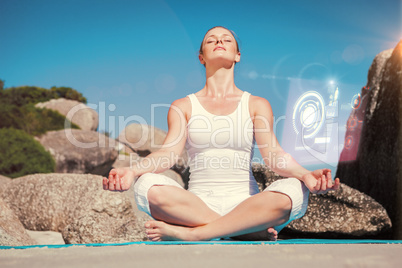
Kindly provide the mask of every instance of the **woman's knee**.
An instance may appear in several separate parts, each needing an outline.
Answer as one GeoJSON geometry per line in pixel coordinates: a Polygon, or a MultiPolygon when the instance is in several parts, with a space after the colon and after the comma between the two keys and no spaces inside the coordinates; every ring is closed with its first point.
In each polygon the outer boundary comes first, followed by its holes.
{"type": "Polygon", "coordinates": [[[169,188],[174,187],[182,187],[176,182],[170,178],[166,176],[161,174],[150,173],[146,173],[139,177],[135,184],[134,188],[137,195],[143,196],[147,199],[150,204],[156,205],[160,205],[164,204],[169,201],[168,194],[169,196],[169,188]]]}
{"type": "Polygon", "coordinates": [[[288,211],[290,212],[292,208],[292,201],[290,197],[288,195],[280,193],[276,193],[278,194],[278,200],[277,205],[279,210],[280,209],[287,212],[288,211]]]}
{"type": "Polygon", "coordinates": [[[277,212],[280,217],[283,221],[284,222],[288,221],[292,208],[292,202],[291,198],[287,195],[282,193],[276,192],[269,192],[273,194],[273,198],[270,200],[271,206],[270,204],[271,209],[272,209],[277,212]]]}
{"type": "Polygon", "coordinates": [[[149,189],[147,194],[148,200],[150,205],[159,206],[163,205],[167,203],[168,199],[165,195],[165,193],[164,188],[167,186],[159,185],[154,185],[149,189]]]}

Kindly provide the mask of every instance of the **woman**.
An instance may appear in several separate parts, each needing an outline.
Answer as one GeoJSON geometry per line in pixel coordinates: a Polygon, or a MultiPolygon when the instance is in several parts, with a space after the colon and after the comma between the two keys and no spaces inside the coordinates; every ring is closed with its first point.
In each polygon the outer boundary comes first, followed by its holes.
{"type": "Polygon", "coordinates": [[[173,102],[168,113],[168,132],[162,148],[143,159],[132,168],[116,169],[111,170],[108,178],[103,179],[103,189],[114,191],[128,190],[135,178],[139,177],[135,184],[135,196],[138,207],[156,219],[147,222],[145,226],[148,237],[151,241],[170,240],[207,240],[225,237],[238,237],[244,239],[259,239],[264,232],[264,239],[275,240],[279,231],[291,221],[304,215],[307,205],[309,192],[320,194],[339,188],[339,179],[332,181],[330,169],[323,169],[310,172],[302,167],[278,145],[277,140],[273,132],[273,114],[270,104],[266,99],[252,95],[237,88],[234,82],[234,67],[241,55],[234,34],[224,27],[214,27],[206,33],[200,48],[199,59],[206,69],[206,83],[203,89],[173,102]],[[189,164],[191,173],[188,191],[172,180],[165,176],[158,174],[167,168],[156,164],[166,159],[173,165],[185,146],[189,154],[189,164]],[[260,193],[251,171],[251,162],[255,141],[265,162],[272,170],[288,179],[279,180],[268,186],[266,190],[260,193]]]}

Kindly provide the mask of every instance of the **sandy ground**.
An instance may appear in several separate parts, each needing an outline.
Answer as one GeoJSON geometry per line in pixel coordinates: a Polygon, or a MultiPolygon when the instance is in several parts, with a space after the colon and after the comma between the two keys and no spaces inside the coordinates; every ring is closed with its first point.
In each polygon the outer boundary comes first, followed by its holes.
{"type": "Polygon", "coordinates": [[[255,265],[262,267],[318,267],[322,268],[339,267],[401,267],[402,257],[402,244],[355,244],[351,245],[341,244],[334,244],[318,245],[313,245],[140,245],[118,246],[92,247],[77,246],[56,249],[44,248],[0,250],[0,267],[39,267],[44,268],[49,267],[120,267],[161,267],[165,268],[190,267],[259,267],[255,265]]]}

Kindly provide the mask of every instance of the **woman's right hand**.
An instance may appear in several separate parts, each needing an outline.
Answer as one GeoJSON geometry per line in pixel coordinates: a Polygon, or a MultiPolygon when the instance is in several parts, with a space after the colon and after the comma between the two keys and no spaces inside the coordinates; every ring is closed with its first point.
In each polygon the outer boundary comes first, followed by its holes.
{"type": "Polygon", "coordinates": [[[108,178],[104,177],[103,180],[103,189],[105,190],[116,191],[124,191],[128,190],[131,186],[133,182],[136,177],[136,175],[133,169],[129,168],[115,168],[117,169],[112,169],[109,173],[109,174],[108,178]]]}

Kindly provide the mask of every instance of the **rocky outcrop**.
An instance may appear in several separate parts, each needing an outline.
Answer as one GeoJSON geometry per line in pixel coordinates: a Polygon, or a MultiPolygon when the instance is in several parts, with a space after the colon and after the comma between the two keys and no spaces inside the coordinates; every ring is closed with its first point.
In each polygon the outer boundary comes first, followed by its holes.
{"type": "MultiPolygon", "coordinates": [[[[88,174],[34,174],[14,179],[9,185],[7,191],[2,193],[4,200],[18,217],[26,229],[37,231],[54,231],[63,233],[63,237],[67,243],[78,243],[109,242],[122,241],[127,238],[126,242],[135,240],[135,232],[131,234],[122,233],[122,230],[134,230],[132,226],[136,219],[130,199],[124,193],[105,191],[102,187],[102,177],[88,174]]],[[[140,233],[136,239],[142,240],[144,235],[140,233]]]]}
{"type": "Polygon", "coordinates": [[[1,192],[5,190],[7,188],[7,184],[12,181],[12,179],[5,176],[0,175],[0,195],[1,193],[1,192]]]}
{"type": "Polygon", "coordinates": [[[39,142],[50,152],[56,163],[56,173],[87,173],[103,175],[107,173],[111,168],[118,155],[118,151],[115,147],[115,140],[108,137],[103,134],[97,132],[71,129],[64,129],[66,130],[52,131],[48,132],[39,138],[39,142]]]}
{"type": "Polygon", "coordinates": [[[24,227],[21,223],[18,218],[3,199],[0,198],[0,245],[5,246],[15,246],[34,245],[35,241],[28,235],[24,227]]]}
{"type": "MultiPolygon", "coordinates": [[[[118,138],[119,142],[125,145],[125,152],[129,154],[133,152],[137,153],[139,156],[144,157],[151,153],[156,151],[160,148],[164,141],[166,137],[166,132],[158,128],[147,125],[139,124],[130,124],[121,132],[118,138]]],[[[183,151],[179,158],[177,159],[177,163],[172,168],[181,175],[185,170],[188,166],[188,157],[187,152],[184,148],[183,151]]]]}
{"type": "Polygon", "coordinates": [[[37,103],[35,106],[38,108],[44,108],[54,110],[58,112],[63,115],[73,123],[79,126],[81,130],[86,130],[95,131],[98,127],[99,122],[99,118],[97,112],[89,107],[83,103],[73,100],[66,99],[62,98],[52,99],[46,102],[41,103],[37,103]]]}
{"type": "Polygon", "coordinates": [[[119,154],[118,157],[112,165],[112,168],[116,168],[131,167],[136,163],[142,159],[138,154],[133,152],[129,154],[124,152],[123,152],[119,154]]]}
{"type": "Polygon", "coordinates": [[[147,155],[152,152],[154,152],[160,148],[164,141],[167,133],[161,129],[147,125],[134,123],[125,127],[125,128],[120,134],[118,138],[119,141],[126,145],[131,149],[138,154],[143,157],[147,155]]]}
{"type": "MultiPolygon", "coordinates": [[[[334,192],[330,192],[325,195],[310,195],[308,209],[304,217],[293,221],[283,230],[281,234],[320,238],[349,237],[374,237],[388,232],[391,227],[391,222],[384,208],[372,198],[362,193],[343,184],[342,183],[340,189],[334,192]]],[[[267,185],[278,179],[282,178],[271,171],[264,165],[253,163],[253,173],[261,189],[265,189],[267,185]]]]}
{"type": "Polygon", "coordinates": [[[402,205],[397,205],[397,193],[396,189],[399,175],[402,171],[398,161],[399,154],[402,154],[399,150],[401,141],[398,135],[402,131],[399,108],[402,104],[402,41],[394,49],[385,51],[376,56],[369,71],[367,84],[366,88],[370,88],[367,94],[367,105],[362,121],[362,125],[359,144],[357,149],[356,158],[346,162],[342,156],[348,148],[343,149],[336,176],[340,178],[342,182],[370,196],[380,203],[387,211],[393,223],[395,222],[397,209],[402,205]]]}
{"type": "Polygon", "coordinates": [[[311,236],[323,238],[361,237],[373,237],[383,235],[390,231],[392,224],[385,209],[377,202],[372,198],[342,183],[340,189],[335,192],[330,192],[325,195],[310,195],[308,209],[305,216],[290,223],[286,228],[291,232],[306,236],[311,236]]]}
{"type": "MultiPolygon", "coordinates": [[[[130,155],[122,154],[119,155],[118,159],[114,162],[113,167],[114,168],[131,167],[137,163],[139,161],[141,161],[142,157],[135,153],[131,153],[130,155]]],[[[165,175],[179,183],[180,185],[184,187],[185,185],[182,176],[179,174],[173,169],[168,169],[161,173],[161,174],[165,175]]]]}
{"type": "Polygon", "coordinates": [[[62,233],[64,239],[67,244],[76,244],[99,243],[121,243],[135,241],[143,241],[148,239],[140,226],[139,228],[137,221],[133,218],[128,221],[124,219],[116,219],[104,214],[97,213],[92,211],[73,220],[73,222],[66,226],[62,233]]]}
{"type": "Polygon", "coordinates": [[[356,162],[358,150],[360,142],[362,128],[364,120],[370,120],[374,112],[377,102],[378,95],[380,88],[380,84],[384,70],[384,66],[394,50],[390,49],[379,53],[374,59],[372,64],[369,69],[367,85],[361,89],[361,93],[356,96],[354,104],[346,125],[347,127],[345,137],[344,147],[340,156],[339,164],[341,168],[338,168],[339,174],[342,178],[345,173],[350,173],[357,168],[357,162],[356,162]]]}
{"type": "Polygon", "coordinates": [[[51,231],[36,231],[26,230],[29,236],[39,245],[58,245],[65,244],[65,242],[61,234],[62,233],[51,231]]]}

